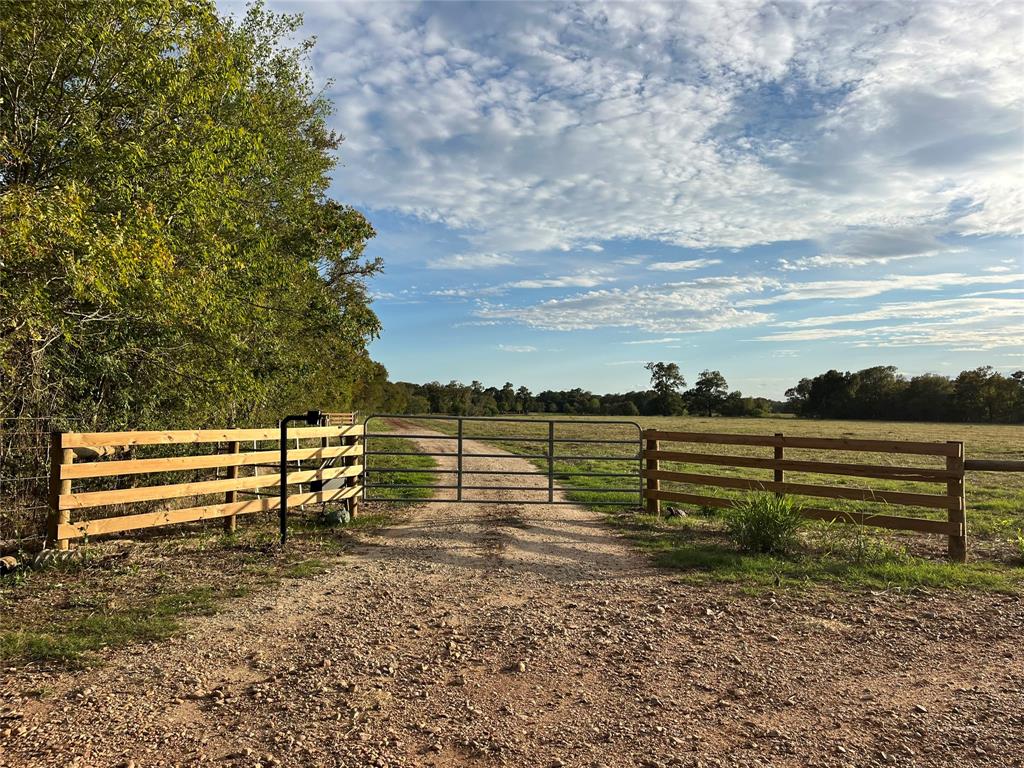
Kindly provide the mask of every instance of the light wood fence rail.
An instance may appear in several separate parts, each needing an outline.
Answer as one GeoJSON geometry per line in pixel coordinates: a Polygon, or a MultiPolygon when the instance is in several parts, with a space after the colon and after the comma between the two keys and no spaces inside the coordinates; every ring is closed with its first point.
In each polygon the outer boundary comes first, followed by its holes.
{"type": "Polygon", "coordinates": [[[807,518],[946,535],[950,559],[962,562],[967,558],[966,505],[964,483],[964,443],[954,440],[945,443],[834,438],[789,437],[781,433],[773,435],[745,435],[645,430],[643,455],[647,513],[659,515],[661,501],[720,508],[733,507],[735,499],[662,488],[662,482],[686,485],[845,500],[940,510],[946,511],[946,520],[888,514],[829,509],[803,506],[800,513],[807,518]],[[939,459],[944,466],[924,467],[785,458],[785,448],[813,451],[895,454],[939,459]],[[786,471],[941,485],[941,493],[926,493],[786,481],[786,471]],[[662,462],[771,470],[771,480],[717,475],[708,473],[662,469],[662,462]],[[772,457],[735,456],[673,448],[666,450],[664,443],[772,448],[772,457]]]}
{"type": "MultiPolygon", "coordinates": [[[[238,515],[273,511],[280,507],[280,433],[278,428],[71,433],[52,433],[48,541],[64,550],[72,539],[171,524],[223,518],[226,530],[234,530],[238,515]],[[214,494],[221,496],[221,502],[72,520],[73,511],[183,499],[200,501],[214,494]],[[119,459],[119,456],[139,446],[208,445],[211,451],[195,455],[119,459]],[[153,484],[139,481],[137,476],[159,473],[193,473],[203,470],[224,471],[213,479],[153,484]],[[73,486],[81,481],[118,487],[81,490],[73,486]],[[242,452],[242,443],[252,444],[254,450],[242,452]],[[241,475],[239,470],[251,466],[253,474],[241,475]],[[239,501],[240,493],[253,496],[239,501]]],[[[353,515],[362,491],[363,459],[363,426],[354,424],[353,414],[330,414],[330,426],[296,427],[289,430],[289,465],[285,484],[301,486],[288,499],[289,505],[345,501],[353,515]],[[301,492],[303,483],[334,481],[325,490],[301,492]],[[302,448],[301,442],[316,444],[302,448]]]]}

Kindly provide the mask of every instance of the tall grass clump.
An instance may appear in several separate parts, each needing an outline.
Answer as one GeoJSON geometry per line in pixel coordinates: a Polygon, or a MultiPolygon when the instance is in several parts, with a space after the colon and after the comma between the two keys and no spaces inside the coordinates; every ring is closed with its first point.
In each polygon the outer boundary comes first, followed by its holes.
{"type": "Polygon", "coordinates": [[[790,497],[764,493],[752,493],[736,501],[735,505],[725,510],[723,515],[728,532],[741,549],[750,553],[784,555],[793,552],[798,542],[798,532],[804,524],[804,519],[800,514],[799,507],[790,497]]]}

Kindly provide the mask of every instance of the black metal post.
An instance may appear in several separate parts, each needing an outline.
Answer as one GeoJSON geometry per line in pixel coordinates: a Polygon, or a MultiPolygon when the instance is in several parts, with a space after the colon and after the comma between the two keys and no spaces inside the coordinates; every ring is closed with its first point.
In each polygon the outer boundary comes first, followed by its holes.
{"type": "Polygon", "coordinates": [[[645,502],[644,495],[645,487],[644,464],[644,440],[642,430],[640,430],[638,444],[637,460],[638,462],[638,506],[641,512],[644,510],[645,502]]]}
{"type": "Polygon", "coordinates": [[[301,415],[290,415],[285,417],[279,422],[280,428],[279,480],[280,484],[279,519],[280,543],[282,548],[287,542],[288,487],[287,479],[288,469],[288,449],[287,436],[288,424],[293,421],[305,421],[306,425],[314,426],[319,425],[323,419],[322,412],[313,410],[301,415]]]}
{"type": "Polygon", "coordinates": [[[458,418],[457,446],[457,500],[462,501],[463,483],[463,425],[464,423],[462,418],[458,418]]]}
{"type": "Polygon", "coordinates": [[[553,478],[554,472],[555,421],[549,421],[548,440],[548,502],[551,503],[554,501],[554,482],[553,478]]]}

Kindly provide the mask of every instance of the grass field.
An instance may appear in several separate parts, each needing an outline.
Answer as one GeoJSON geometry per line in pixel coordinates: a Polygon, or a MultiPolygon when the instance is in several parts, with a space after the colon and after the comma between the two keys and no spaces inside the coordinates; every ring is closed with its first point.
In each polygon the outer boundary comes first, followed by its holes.
{"type": "MultiPolygon", "coordinates": [[[[596,506],[666,564],[711,571],[728,578],[828,578],[865,584],[888,583],[966,585],[995,589],[1012,589],[1022,575],[1020,533],[1024,528],[1024,473],[968,473],[966,484],[971,560],[988,563],[959,569],[941,562],[947,542],[943,536],[906,533],[839,523],[809,522],[805,536],[815,557],[785,560],[741,556],[724,541],[715,510],[683,506],[686,517],[657,520],[636,514],[638,492],[606,493],[607,488],[639,486],[635,443],[608,444],[556,442],[555,480],[571,499],[587,505],[599,501],[621,501],[622,507],[596,506]],[[619,472],[633,477],[580,476],[572,473],[619,472]]],[[[851,438],[937,442],[964,441],[967,458],[1024,459],[1024,426],[804,420],[792,418],[760,418],[640,417],[634,420],[643,428],[680,431],[851,438]]],[[[528,459],[541,471],[547,471],[547,425],[498,421],[466,421],[463,435],[486,441],[528,459]]],[[[942,457],[786,449],[786,459],[943,468],[942,457]]],[[[946,492],[943,484],[786,472],[789,482],[937,494],[946,492]]],[[[586,423],[558,425],[555,437],[561,440],[602,438],[634,442],[638,435],[636,426],[608,424],[611,419],[575,417],[586,423]]],[[[800,498],[809,506],[944,520],[945,511],[872,502],[800,498]]],[[[771,481],[770,470],[662,462],[661,469],[771,481]]],[[[739,446],[675,446],[671,449],[770,458],[772,448],[739,446]]],[[[663,489],[729,498],[742,491],[662,482],[663,489]]],[[[455,421],[420,421],[422,427],[454,434],[455,421]]]]}

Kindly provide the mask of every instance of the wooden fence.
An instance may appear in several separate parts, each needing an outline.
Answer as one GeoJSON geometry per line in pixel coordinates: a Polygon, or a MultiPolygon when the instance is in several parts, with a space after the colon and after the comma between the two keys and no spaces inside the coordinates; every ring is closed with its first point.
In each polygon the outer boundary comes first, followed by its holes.
{"type": "Polygon", "coordinates": [[[944,510],[945,520],[808,507],[801,507],[802,516],[813,519],[853,523],[895,529],[947,535],[949,558],[962,563],[966,558],[966,508],[964,478],[964,443],[956,441],[942,443],[834,438],[788,437],[780,433],[773,435],[744,435],[646,430],[644,457],[645,496],[648,514],[659,515],[661,501],[722,508],[734,505],[734,499],[661,488],[661,482],[750,491],[765,491],[784,494],[944,510]],[[937,457],[945,466],[923,467],[841,462],[786,458],[786,448],[814,451],[833,451],[937,457]],[[942,485],[942,493],[927,493],[790,482],[786,480],[786,471],[942,485]],[[724,467],[771,470],[771,479],[756,479],[661,469],[661,461],[724,467]],[[664,448],[662,443],[763,447],[772,451],[770,457],[725,455],[664,448]]]}
{"type": "MultiPolygon", "coordinates": [[[[47,540],[65,550],[70,540],[110,533],[210,519],[224,518],[226,530],[234,530],[238,515],[278,510],[281,478],[279,465],[280,433],[278,428],[72,433],[53,433],[51,449],[50,511],[47,540]],[[137,451],[140,446],[207,444],[216,450],[194,455],[120,458],[137,451]],[[158,510],[72,520],[73,512],[117,505],[138,505],[153,502],[164,502],[158,510]],[[139,477],[162,473],[193,473],[212,469],[216,478],[159,484],[135,482],[139,477]],[[168,501],[180,498],[191,504],[216,493],[222,501],[169,509],[168,501]],[[95,489],[75,489],[84,481],[96,485],[115,486],[95,489]],[[242,451],[243,443],[252,443],[252,450],[242,451]],[[251,468],[253,473],[242,475],[243,468],[251,468]]],[[[289,506],[345,500],[353,515],[362,489],[363,427],[355,424],[352,414],[330,414],[329,426],[296,427],[289,430],[289,442],[295,439],[295,447],[288,450],[289,463],[295,462],[295,471],[289,466],[285,483],[300,486],[288,499],[289,506]],[[301,493],[303,484],[344,478],[344,487],[301,493]]]]}

